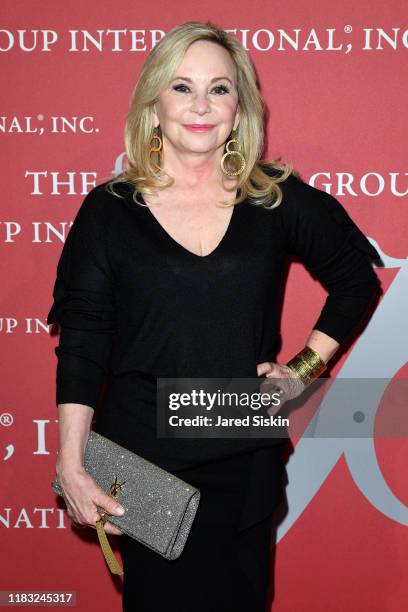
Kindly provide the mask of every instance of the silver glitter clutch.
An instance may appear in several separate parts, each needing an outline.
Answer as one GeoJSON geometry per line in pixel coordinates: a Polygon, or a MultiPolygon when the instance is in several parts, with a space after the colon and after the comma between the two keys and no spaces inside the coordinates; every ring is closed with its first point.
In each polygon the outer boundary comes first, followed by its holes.
{"type": "MultiPolygon", "coordinates": [[[[111,515],[102,508],[97,507],[101,518],[96,523],[99,540],[108,565],[113,573],[123,574],[123,570],[116,560],[110,547],[103,526],[107,520],[129,536],[145,545],[169,560],[176,559],[182,553],[198,507],[201,491],[172,474],[94,431],[90,430],[84,454],[84,467],[102,489],[117,500],[126,509],[123,516],[111,515]]],[[[58,495],[63,495],[57,475],[50,485],[58,495]]]]}

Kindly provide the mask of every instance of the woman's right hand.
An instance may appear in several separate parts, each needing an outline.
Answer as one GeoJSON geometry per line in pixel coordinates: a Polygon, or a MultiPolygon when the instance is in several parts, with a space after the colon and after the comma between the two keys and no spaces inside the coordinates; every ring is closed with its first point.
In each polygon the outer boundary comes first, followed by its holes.
{"type": "MultiPolygon", "coordinates": [[[[65,469],[60,467],[57,472],[59,481],[67,508],[67,513],[72,522],[77,526],[82,527],[91,527],[96,528],[96,522],[100,516],[96,506],[101,507],[109,513],[120,517],[124,513],[119,511],[121,507],[120,504],[101,489],[92,477],[88,474],[84,468],[70,469],[65,469]]],[[[104,529],[107,534],[119,535],[123,535],[122,531],[107,521],[104,525],[104,529]]]]}

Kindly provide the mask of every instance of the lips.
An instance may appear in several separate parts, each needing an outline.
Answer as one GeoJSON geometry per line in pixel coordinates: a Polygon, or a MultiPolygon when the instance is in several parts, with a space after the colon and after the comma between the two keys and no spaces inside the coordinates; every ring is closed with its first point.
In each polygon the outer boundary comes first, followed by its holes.
{"type": "Polygon", "coordinates": [[[214,124],[184,124],[184,128],[194,131],[208,131],[214,128],[214,124]]]}

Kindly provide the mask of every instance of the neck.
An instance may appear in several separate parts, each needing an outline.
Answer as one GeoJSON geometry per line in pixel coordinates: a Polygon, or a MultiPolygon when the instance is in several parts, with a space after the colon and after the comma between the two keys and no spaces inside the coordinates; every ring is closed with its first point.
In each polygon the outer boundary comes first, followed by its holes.
{"type": "Polygon", "coordinates": [[[229,177],[224,174],[221,168],[220,162],[223,154],[223,147],[219,147],[215,152],[196,152],[175,150],[164,138],[163,143],[163,169],[171,176],[175,179],[175,187],[180,187],[193,189],[198,188],[203,185],[207,187],[224,185],[229,188],[236,184],[236,177],[229,177]]]}

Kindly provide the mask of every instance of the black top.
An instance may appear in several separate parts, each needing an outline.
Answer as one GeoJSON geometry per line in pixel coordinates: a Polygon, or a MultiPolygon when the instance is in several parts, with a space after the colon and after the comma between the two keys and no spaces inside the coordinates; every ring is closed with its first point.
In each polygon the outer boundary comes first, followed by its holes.
{"type": "Polygon", "coordinates": [[[104,376],[108,375],[107,391],[97,413],[97,431],[168,469],[278,443],[276,439],[156,439],[156,377],[257,377],[256,364],[265,361],[275,361],[280,344],[279,313],[280,290],[286,257],[296,255],[329,292],[314,327],[343,344],[363,317],[381,284],[369,260],[380,255],[334,197],[291,176],[282,185],[284,200],[276,209],[268,210],[247,200],[235,206],[228,229],[220,243],[209,255],[201,257],[190,252],[170,237],[149,209],[134,203],[130,184],[114,186],[125,198],[116,197],[106,191],[104,183],[96,187],[85,197],[67,237],[59,262],[53,296],[54,301],[46,322],[60,324],[57,373],[56,403],[82,403],[96,409],[104,376]]]}

